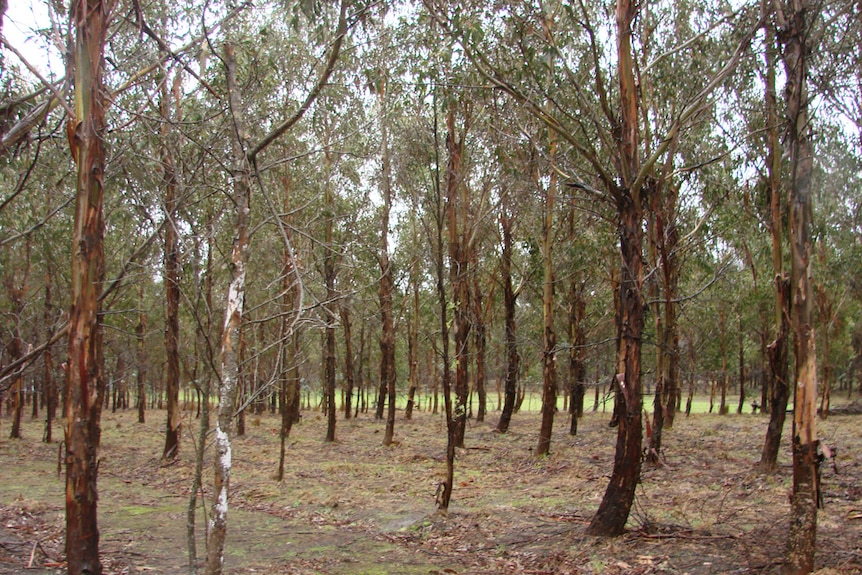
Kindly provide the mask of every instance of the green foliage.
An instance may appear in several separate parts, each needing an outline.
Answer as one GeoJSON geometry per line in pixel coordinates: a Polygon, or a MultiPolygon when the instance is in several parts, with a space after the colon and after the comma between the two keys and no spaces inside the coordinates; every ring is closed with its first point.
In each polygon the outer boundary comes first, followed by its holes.
{"type": "MultiPolygon", "coordinates": [[[[349,33],[334,73],[318,99],[293,129],[259,155],[251,208],[251,261],[248,271],[249,350],[245,366],[263,383],[277,372],[281,319],[296,312],[283,308],[283,256],[289,244],[296,257],[304,298],[302,373],[308,382],[317,381],[319,307],[326,297],[320,272],[325,253],[337,255],[339,297],[353,311],[356,354],[364,325],[364,368],[377,364],[381,143],[381,121],[388,129],[394,191],[390,255],[396,279],[396,331],[400,339],[412,314],[411,283],[419,285],[421,382],[430,389],[440,346],[435,263],[441,256],[434,240],[438,221],[446,239],[446,110],[457,108],[455,137],[466,138],[459,182],[470,201],[468,233],[476,255],[473,267],[487,307],[489,377],[498,379],[504,371],[502,288],[499,282],[501,204],[508,197],[514,227],[513,282],[521,288],[516,316],[524,382],[536,377],[541,357],[541,204],[551,171],[559,178],[554,237],[558,334],[567,334],[566,311],[572,282],[587,294],[588,378],[605,381],[614,368],[614,274],[618,274],[616,208],[609,194],[619,162],[614,19],[610,5],[595,3],[466,2],[432,14],[421,4],[351,5],[349,33]],[[554,133],[527,110],[532,104],[560,121],[554,133]],[[514,97],[478,72],[476,62],[522,97],[514,97]],[[332,242],[322,241],[327,218],[334,224],[332,242]],[[551,136],[557,147],[551,164],[551,136]]],[[[224,23],[227,8],[193,2],[141,5],[145,22],[176,54],[168,55],[129,18],[114,19],[108,51],[109,157],[106,174],[107,281],[122,278],[105,302],[109,367],[121,353],[132,358],[140,313],[149,321],[146,342],[151,375],[164,361],[160,225],[174,225],[180,233],[182,272],[181,340],[185,381],[216,366],[195,334],[206,325],[210,348],[217,340],[233,237],[231,182],[232,113],[241,113],[249,129],[242,142],[249,147],[295,113],[315,81],[332,42],[338,5],[318,0],[246,5],[224,23]],[[236,43],[242,110],[229,109],[221,50],[227,39],[236,43]],[[169,224],[163,203],[165,151],[176,164],[180,207],[169,224]],[[164,85],[171,100],[165,117],[160,108],[164,85]]],[[[741,319],[746,363],[761,366],[761,339],[770,329],[773,286],[765,169],[762,38],[757,36],[734,71],[684,126],[672,152],[658,160],[653,176],[678,195],[670,215],[678,230],[680,332],[696,359],[682,374],[713,371],[720,363],[717,332],[719,310],[725,310],[729,327],[741,319]]],[[[862,299],[859,121],[857,20],[829,5],[822,23],[825,49],[814,55],[817,153],[814,212],[815,278],[832,307],[831,316],[818,319],[832,337],[832,361],[842,378],[848,372],[862,299]]],[[[53,273],[55,323],[69,305],[63,288],[69,276],[73,171],[60,108],[0,158],[0,265],[7,276],[24,271],[23,243],[30,238],[32,266],[23,321],[29,340],[38,345],[46,272],[53,273]]],[[[678,117],[727,59],[756,16],[753,4],[734,13],[727,2],[658,2],[643,7],[635,33],[644,157],[659,146],[678,117]]],[[[41,100],[40,82],[5,53],[0,93],[4,134],[41,100]]],[[[399,389],[405,388],[407,339],[397,344],[399,389]]],[[[1,293],[3,344],[11,331],[9,296],[1,293]]],[[[658,281],[655,295],[643,296],[651,314],[659,313],[664,288],[658,281]]],[[[653,256],[644,252],[649,282],[662,274],[653,256]]],[[[646,338],[655,350],[654,315],[649,315],[646,338]]],[[[568,339],[559,337],[561,358],[568,339]]]]}

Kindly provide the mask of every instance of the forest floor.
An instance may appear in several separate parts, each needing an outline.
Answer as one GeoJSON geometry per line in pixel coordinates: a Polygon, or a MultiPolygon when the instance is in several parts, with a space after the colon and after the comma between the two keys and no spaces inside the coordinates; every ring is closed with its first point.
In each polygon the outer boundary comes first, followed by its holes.
{"type": "MultiPolygon", "coordinates": [[[[273,481],[278,461],[278,420],[272,415],[247,416],[247,434],[234,440],[226,563],[226,573],[369,575],[422,574],[566,575],[779,573],[782,562],[788,519],[791,476],[787,421],[779,472],[767,476],[755,470],[768,420],[764,415],[680,415],[664,439],[664,465],[645,468],[626,535],[610,539],[585,536],[584,531],[605,490],[612,465],[616,430],[608,427],[608,413],[586,413],[575,437],[567,435],[567,415],[558,414],[550,457],[538,459],[532,455],[539,423],[538,413],[516,413],[509,434],[492,432],[499,414],[493,411],[485,423],[469,422],[465,450],[458,450],[453,500],[447,517],[435,515],[435,494],[444,472],[445,424],[441,416],[416,412],[412,421],[396,420],[396,445],[382,448],[383,424],[366,415],[337,424],[337,443],[325,444],[325,419],[308,410],[289,438],[284,482],[273,481]]],[[[99,483],[101,547],[106,574],[188,573],[186,516],[193,469],[195,420],[187,413],[180,457],[171,465],[161,461],[165,412],[152,411],[142,426],[132,411],[104,415],[99,483]]],[[[24,573],[38,575],[63,572],[63,477],[58,475],[59,444],[42,444],[42,422],[26,422],[22,440],[8,440],[9,421],[4,415],[0,429],[0,574],[24,573]]],[[[838,453],[822,470],[823,509],[818,514],[817,565],[822,575],[862,573],[862,415],[845,415],[818,422],[820,437],[838,453]]],[[[203,515],[210,507],[199,502],[197,513],[197,556],[205,556],[203,515]]],[[[205,491],[211,492],[211,461],[207,457],[205,491]]]]}

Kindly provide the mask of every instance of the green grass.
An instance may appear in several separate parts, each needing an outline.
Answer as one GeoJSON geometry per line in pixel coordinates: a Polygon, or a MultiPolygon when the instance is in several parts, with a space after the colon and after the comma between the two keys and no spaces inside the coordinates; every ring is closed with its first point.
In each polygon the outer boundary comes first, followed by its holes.
{"type": "MultiPolygon", "coordinates": [[[[541,412],[542,402],[542,394],[536,383],[536,389],[526,392],[520,411],[536,413],[541,412]]],[[[709,414],[709,395],[696,395],[692,403],[691,414],[709,414]]],[[[310,399],[306,391],[302,392],[302,410],[306,411],[309,400],[313,411],[321,404],[321,392],[311,392],[310,399]]],[[[611,412],[613,404],[613,396],[600,392],[598,400],[597,411],[611,412]]],[[[489,413],[498,412],[498,397],[495,389],[488,389],[487,404],[489,413]]],[[[588,387],[584,403],[585,412],[593,412],[595,403],[594,387],[588,387]]],[[[422,411],[426,411],[434,396],[429,393],[417,393],[416,400],[422,411]]],[[[396,408],[400,413],[406,409],[407,401],[406,390],[399,390],[396,400],[396,408]]],[[[727,402],[730,414],[736,414],[738,397],[735,393],[728,395],[727,402]]],[[[643,407],[648,413],[653,411],[653,394],[645,394],[643,398],[643,407]]],[[[368,413],[375,410],[376,390],[368,394],[368,413]]],[[[751,404],[755,397],[751,396],[746,399],[743,414],[751,414],[751,404]]],[[[478,407],[478,400],[474,393],[472,400],[472,409],[474,414],[478,407]]],[[[558,410],[563,410],[564,402],[562,394],[557,397],[558,410]]],[[[441,414],[444,408],[442,392],[438,399],[438,408],[441,414]]],[[[343,407],[340,390],[336,391],[336,400],[339,406],[343,407]]],[[[720,397],[715,398],[713,413],[718,413],[720,397]]],[[[687,397],[684,390],[681,410],[684,411],[687,397]]],[[[356,410],[357,398],[353,397],[352,410],[356,410]]],[[[214,397],[210,400],[215,404],[218,398],[214,397]]],[[[190,403],[185,409],[192,408],[190,403]]]]}

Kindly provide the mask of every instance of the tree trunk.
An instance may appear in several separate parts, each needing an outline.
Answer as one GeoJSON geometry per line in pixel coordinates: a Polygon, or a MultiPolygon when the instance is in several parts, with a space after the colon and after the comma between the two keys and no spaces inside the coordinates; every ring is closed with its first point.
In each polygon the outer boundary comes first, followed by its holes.
{"type": "Polygon", "coordinates": [[[817,372],[813,318],[813,294],[810,223],[811,211],[811,179],[814,149],[810,136],[809,97],[807,88],[808,68],[807,58],[812,48],[808,43],[811,37],[810,20],[817,16],[805,0],[793,0],[786,15],[780,3],[775,4],[778,34],[784,48],[782,55],[786,79],[785,96],[788,127],[787,140],[791,165],[790,215],[791,323],[794,336],[795,382],[792,452],[793,456],[793,486],[791,498],[791,520],[787,543],[786,561],[783,570],[786,575],[810,574],[814,568],[817,510],[820,499],[820,461],[816,428],[817,372]]]}
{"type": "Polygon", "coordinates": [[[662,429],[672,429],[676,412],[681,401],[681,394],[679,378],[680,349],[677,316],[679,280],[679,262],[678,255],[679,233],[676,223],[677,213],[678,185],[665,186],[667,196],[664,201],[665,212],[659,220],[663,229],[661,235],[660,250],[665,288],[663,344],[665,356],[663,384],[664,390],[664,420],[662,429]]]}
{"type": "Polygon", "coordinates": [[[745,371],[743,337],[742,314],[741,308],[738,320],[738,357],[739,379],[739,400],[737,410],[737,414],[742,414],[746,397],[745,382],[746,380],[745,371]]]}
{"type": "MultiPolygon", "coordinates": [[[[475,384],[475,389],[478,400],[478,406],[476,418],[476,422],[483,422],[487,411],[486,372],[486,349],[487,345],[486,334],[485,312],[483,304],[483,298],[478,273],[473,273],[473,330],[476,361],[475,384]]],[[[474,269],[476,265],[476,255],[475,248],[471,250],[474,269]]]]}
{"type": "Polygon", "coordinates": [[[513,246],[512,231],[514,222],[509,212],[509,190],[504,190],[502,195],[500,224],[502,230],[503,242],[500,265],[504,291],[503,298],[505,321],[506,376],[503,408],[496,429],[500,433],[507,432],[515,406],[520,358],[517,349],[515,314],[517,303],[517,294],[513,288],[511,271],[512,263],[512,250],[513,246]]]}
{"type": "Polygon", "coordinates": [[[70,118],[67,125],[72,154],[77,166],[76,204],[72,242],[71,305],[69,320],[69,343],[65,401],[66,489],[66,557],[69,575],[102,575],[102,565],[99,558],[99,534],[97,518],[97,498],[98,453],[101,431],[100,422],[104,391],[104,359],[99,298],[104,278],[104,218],[103,214],[105,159],[105,88],[102,81],[104,61],[103,54],[109,18],[109,4],[96,0],[74,0],[71,11],[76,33],[74,52],[76,118],[70,118]]]}
{"type": "MultiPolygon", "coordinates": [[[[619,388],[617,412],[619,416],[614,465],[611,478],[601,503],[587,530],[590,535],[615,536],[623,533],[633,501],[636,487],[640,479],[642,438],[641,346],[644,318],[642,296],[643,226],[642,189],[626,187],[616,191],[620,241],[621,263],[619,321],[619,348],[617,384],[619,388]]],[[[632,23],[638,11],[637,5],[628,0],[618,0],[616,15],[621,114],[620,166],[623,186],[631,186],[639,171],[638,146],[638,110],[631,45],[632,23]]]]}
{"type": "Polygon", "coordinates": [[[726,415],[729,410],[727,402],[728,380],[727,366],[726,331],[726,320],[724,312],[720,310],[719,315],[720,348],[721,362],[720,389],[720,394],[719,415],[726,415]]]}
{"type": "Polygon", "coordinates": [[[822,327],[823,339],[822,337],[823,348],[821,356],[822,360],[822,374],[820,404],[819,412],[822,419],[827,419],[829,414],[831,396],[832,380],[831,344],[830,329],[833,319],[833,310],[831,301],[825,287],[819,285],[816,289],[816,300],[822,327]]]}
{"type": "MultiPolygon", "coordinates": [[[[281,349],[282,360],[279,393],[279,410],[281,421],[279,437],[280,442],[279,453],[279,461],[275,479],[280,482],[284,479],[284,469],[286,454],[286,442],[289,437],[293,424],[299,420],[300,408],[300,392],[299,367],[297,362],[299,339],[294,331],[293,319],[286,316],[282,322],[282,331],[284,339],[281,349]]],[[[286,293],[283,300],[291,306],[285,309],[291,309],[295,304],[292,296],[286,293]]],[[[287,264],[292,267],[293,263],[287,264]]]]}
{"type": "MultiPolygon", "coordinates": [[[[14,270],[7,271],[6,282],[6,291],[11,302],[12,330],[12,336],[7,348],[10,360],[14,362],[22,358],[25,352],[25,347],[21,332],[21,321],[25,306],[30,263],[30,241],[27,237],[25,249],[26,254],[25,263],[25,269],[20,280],[14,270]]],[[[11,411],[13,418],[11,429],[10,438],[15,439],[21,439],[21,427],[25,402],[23,367],[15,371],[10,390],[10,397],[12,401],[12,407],[11,411]]]]}
{"type": "MultiPolygon", "coordinates": [[[[246,418],[246,405],[247,399],[250,395],[248,379],[248,369],[244,367],[246,365],[247,341],[247,328],[242,321],[239,328],[239,351],[238,368],[236,384],[237,389],[235,402],[236,434],[239,437],[244,437],[246,432],[245,426],[246,418]]],[[[242,306],[244,310],[247,307],[245,299],[246,295],[245,292],[242,306]]]]}
{"type": "MultiPolygon", "coordinates": [[[[52,346],[48,345],[45,350],[44,358],[45,372],[45,379],[43,391],[45,396],[46,416],[43,440],[47,444],[53,442],[53,422],[56,417],[56,412],[58,404],[58,393],[57,384],[53,372],[53,359],[52,346]]],[[[45,340],[49,342],[51,335],[51,327],[53,323],[53,307],[51,290],[52,284],[52,275],[49,270],[46,274],[44,320],[45,340]]]]}
{"type": "Polygon", "coordinates": [[[356,372],[357,376],[357,399],[356,408],[353,416],[357,418],[360,412],[367,413],[367,387],[366,383],[367,379],[364,377],[365,355],[366,338],[365,335],[366,321],[363,317],[360,327],[360,334],[359,336],[360,346],[358,354],[358,364],[356,372]]]}
{"type": "Polygon", "coordinates": [[[341,322],[344,331],[345,351],[345,368],[344,375],[345,379],[344,398],[344,404],[345,420],[351,419],[351,413],[353,406],[353,396],[355,384],[355,376],[352,335],[352,327],[350,315],[350,308],[348,304],[341,304],[340,309],[341,322]]]}
{"type": "Polygon", "coordinates": [[[585,355],[586,336],[583,324],[585,319],[586,309],[586,301],[583,295],[583,285],[573,278],[570,284],[569,319],[569,335],[570,339],[569,362],[569,386],[570,400],[569,405],[570,427],[569,433],[573,436],[577,435],[578,419],[583,416],[584,410],[586,368],[585,355]]]}
{"type": "MultiPolygon", "coordinates": [[[[391,162],[388,138],[388,120],[386,116],[387,93],[386,74],[383,70],[379,70],[378,90],[381,139],[381,193],[383,201],[381,220],[380,252],[378,258],[381,275],[379,291],[381,326],[380,348],[381,352],[380,367],[380,401],[386,395],[388,405],[383,445],[387,446],[393,444],[396,406],[395,339],[393,313],[393,301],[394,279],[389,257],[389,227],[393,196],[391,177],[391,162]]],[[[378,413],[382,414],[382,402],[378,407],[378,413]]]]}
{"type": "Polygon", "coordinates": [[[327,421],[326,442],[334,442],[336,438],[336,416],[338,408],[335,400],[336,374],[335,329],[336,318],[335,307],[338,295],[336,291],[336,278],[337,274],[336,263],[337,249],[333,241],[334,222],[336,210],[332,179],[333,160],[329,139],[330,135],[327,131],[326,138],[326,145],[324,149],[325,173],[324,196],[325,227],[323,248],[325,252],[323,264],[323,272],[326,296],[322,309],[325,326],[324,335],[324,344],[322,352],[323,366],[324,395],[327,421]]]}
{"type": "Polygon", "coordinates": [[[180,259],[178,233],[175,218],[177,214],[178,201],[177,194],[178,181],[172,152],[169,143],[171,129],[169,120],[171,103],[166,80],[161,85],[160,112],[162,121],[160,139],[161,164],[164,170],[162,180],[167,221],[164,227],[164,275],[165,297],[165,350],[166,356],[165,379],[167,406],[167,421],[162,459],[173,460],[179,452],[181,418],[179,403],[180,374],[179,343],[180,259]]]}
{"type": "Polygon", "coordinates": [[[466,134],[470,120],[465,118],[464,129],[460,135],[456,133],[456,104],[454,100],[449,103],[446,120],[447,126],[446,142],[448,157],[446,179],[446,205],[449,239],[449,269],[452,288],[455,370],[454,388],[457,402],[454,411],[454,435],[455,447],[464,447],[467,413],[467,403],[469,388],[469,334],[470,330],[469,309],[469,269],[468,248],[465,231],[468,215],[468,200],[466,187],[462,184],[462,158],[466,134]]]}
{"type": "MultiPolygon", "coordinates": [[[[661,303],[654,304],[654,320],[655,338],[658,343],[655,350],[655,389],[653,395],[653,407],[652,426],[647,425],[647,437],[646,462],[654,466],[661,463],[660,453],[665,417],[665,365],[667,361],[667,350],[665,346],[664,311],[664,303],[661,299],[661,281],[657,272],[648,283],[649,296],[650,300],[661,303]]],[[[659,246],[662,242],[660,227],[662,218],[662,208],[658,203],[660,197],[657,193],[652,199],[648,224],[648,237],[647,241],[650,260],[658,272],[661,270],[661,259],[659,255],[659,246]]]]}
{"type": "MultiPolygon", "coordinates": [[[[206,575],[222,575],[227,525],[228,499],[232,463],[231,440],[231,431],[239,380],[239,342],[245,292],[246,268],[248,257],[248,227],[250,204],[250,166],[241,142],[236,137],[232,144],[233,159],[236,164],[232,174],[237,221],[236,230],[231,256],[231,278],[228,289],[219,355],[221,370],[218,412],[215,431],[215,442],[213,502],[209,523],[206,570],[206,575]]],[[[235,73],[236,64],[234,46],[228,43],[225,47],[225,60],[231,109],[238,134],[248,133],[239,115],[242,110],[235,73]]]]}
{"type": "Polygon", "coordinates": [[[613,472],[602,501],[587,530],[590,535],[614,536],[622,534],[634,499],[635,489],[640,479],[642,435],[641,354],[641,337],[644,321],[641,297],[642,279],[642,210],[634,198],[627,198],[620,206],[620,237],[623,260],[621,271],[620,308],[620,344],[618,365],[623,369],[617,377],[619,405],[615,409],[619,415],[613,472]]]}
{"type": "MultiPolygon", "coordinates": [[[[553,217],[556,189],[556,173],[553,168],[556,144],[553,132],[549,135],[549,155],[551,164],[548,184],[543,204],[542,233],[543,287],[542,297],[543,315],[543,353],[542,357],[543,381],[541,420],[536,456],[543,456],[549,454],[557,399],[556,336],[554,325],[554,306],[555,302],[553,252],[554,235],[553,217]]],[[[535,185],[539,185],[538,168],[535,172],[535,185]]]]}
{"type": "MultiPolygon", "coordinates": [[[[199,395],[199,428],[195,456],[195,469],[190,492],[186,518],[187,526],[187,541],[189,562],[188,566],[190,575],[197,575],[196,513],[198,493],[201,489],[205,449],[210,426],[210,398],[212,386],[211,372],[208,366],[212,364],[213,354],[210,337],[212,323],[213,247],[214,237],[212,212],[208,209],[206,223],[207,251],[204,278],[202,287],[200,279],[201,274],[195,265],[195,285],[198,289],[197,300],[195,306],[203,321],[197,321],[195,335],[195,363],[193,380],[199,395]],[[203,383],[198,381],[199,366],[203,363],[207,366],[202,377],[203,383]],[[201,360],[200,354],[205,353],[205,360],[201,360]]],[[[197,256],[194,261],[200,261],[197,256]]],[[[142,344],[142,338],[138,342],[142,344]]]]}
{"type": "MultiPolygon", "coordinates": [[[[768,178],[767,187],[771,217],[770,221],[773,267],[776,288],[775,305],[775,339],[767,346],[770,368],[770,383],[771,395],[769,403],[770,419],[758,468],[771,473],[777,469],[777,460],[784,423],[789,392],[788,359],[787,341],[789,330],[788,319],[790,315],[790,285],[785,273],[782,254],[784,209],[781,203],[781,151],[779,137],[779,122],[777,110],[775,62],[777,57],[775,41],[775,33],[771,24],[765,24],[765,105],[767,117],[767,166],[768,178]]],[[[764,0],[764,9],[768,9],[770,3],[764,0]]]]}
{"type": "MultiPolygon", "coordinates": [[[[410,281],[412,293],[412,312],[408,327],[408,359],[409,371],[408,378],[409,382],[408,397],[405,412],[405,419],[411,420],[415,402],[415,398],[418,386],[419,369],[418,358],[418,346],[420,315],[419,286],[420,277],[419,277],[417,261],[411,263],[410,281]]],[[[413,219],[413,228],[414,238],[417,242],[415,221],[413,219]]]]}
{"type": "MultiPolygon", "coordinates": [[[[438,513],[447,514],[453,491],[456,437],[456,425],[451,396],[452,391],[449,344],[449,326],[448,305],[445,286],[444,246],[443,233],[446,217],[443,204],[444,200],[441,188],[440,169],[441,165],[437,113],[436,88],[433,93],[432,103],[435,163],[434,178],[435,219],[434,258],[436,277],[436,288],[440,313],[440,330],[442,346],[441,360],[443,368],[442,379],[442,388],[447,431],[446,464],[445,479],[438,485],[436,498],[438,513]]],[[[450,176],[447,171],[447,188],[450,176]]],[[[452,168],[450,156],[448,168],[452,168]]]]}

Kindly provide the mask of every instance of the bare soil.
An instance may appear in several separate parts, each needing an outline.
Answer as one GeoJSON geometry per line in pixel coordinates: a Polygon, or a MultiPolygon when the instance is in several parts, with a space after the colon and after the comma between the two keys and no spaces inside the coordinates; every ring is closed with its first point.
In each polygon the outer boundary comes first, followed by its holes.
{"type": "MultiPolygon", "coordinates": [[[[550,457],[538,459],[532,454],[539,425],[538,414],[516,413],[509,434],[493,433],[497,412],[484,423],[469,422],[467,449],[458,452],[455,492],[448,517],[435,514],[435,496],[444,471],[445,425],[442,416],[415,412],[413,421],[396,421],[396,446],[382,447],[383,424],[369,417],[338,422],[336,443],[325,444],[325,421],[318,413],[306,411],[290,437],[285,481],[273,481],[278,459],[278,420],[271,415],[248,416],[247,435],[234,440],[226,573],[369,575],[451,574],[562,575],[780,573],[789,517],[790,457],[785,438],[779,472],[767,476],[755,470],[767,423],[763,415],[681,415],[665,437],[664,465],[645,468],[626,535],[611,539],[588,537],[583,533],[605,490],[611,468],[616,430],[607,427],[608,413],[587,413],[575,438],[567,435],[566,414],[559,413],[550,457]]],[[[186,413],[180,458],[167,466],[160,459],[165,412],[152,411],[142,426],[131,411],[104,415],[99,484],[101,545],[106,574],[188,573],[186,515],[193,468],[195,420],[186,413]]],[[[58,475],[58,444],[41,444],[42,422],[26,422],[23,440],[8,440],[8,419],[0,427],[0,573],[54,574],[63,572],[63,474],[58,475]]],[[[819,513],[817,565],[823,575],[862,573],[862,415],[845,415],[818,422],[820,435],[838,454],[822,468],[824,506],[819,513]]],[[[197,508],[197,555],[205,556],[204,528],[209,502],[197,508]]]]}

